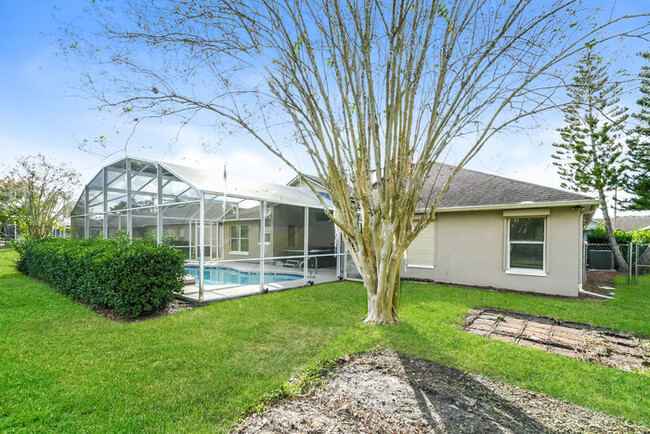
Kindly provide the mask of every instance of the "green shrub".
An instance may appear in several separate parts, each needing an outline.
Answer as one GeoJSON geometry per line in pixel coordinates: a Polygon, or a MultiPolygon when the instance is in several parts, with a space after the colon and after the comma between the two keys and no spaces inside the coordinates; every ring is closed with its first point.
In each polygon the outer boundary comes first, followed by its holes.
{"type": "Polygon", "coordinates": [[[158,246],[150,239],[130,241],[126,236],[113,240],[105,240],[100,238],[84,239],[47,239],[21,244],[18,250],[19,256],[17,267],[21,272],[49,283],[59,291],[76,299],[81,299],[93,305],[108,307],[124,317],[136,317],[144,313],[158,309],[164,306],[174,298],[174,293],[182,292],[183,284],[182,280],[184,273],[184,254],[168,246],[158,246]]]}
{"type": "MultiPolygon", "coordinates": [[[[596,229],[594,229],[588,234],[587,239],[589,243],[600,244],[609,244],[606,234],[605,225],[601,222],[599,222],[596,229]]],[[[615,236],[617,244],[627,244],[632,242],[632,234],[627,232],[622,231],[618,229],[615,229],[615,236]]]]}
{"type": "Polygon", "coordinates": [[[633,230],[629,232],[631,235],[631,242],[641,244],[650,244],[650,230],[633,230]]]}

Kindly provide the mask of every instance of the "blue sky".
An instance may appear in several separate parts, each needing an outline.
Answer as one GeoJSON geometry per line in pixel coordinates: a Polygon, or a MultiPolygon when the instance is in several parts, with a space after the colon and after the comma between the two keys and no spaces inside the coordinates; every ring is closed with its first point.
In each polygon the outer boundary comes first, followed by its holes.
{"type": "MultiPolygon", "coordinates": [[[[56,40],[61,28],[69,24],[83,25],[83,1],[67,0],[58,2],[31,0],[18,1],[0,0],[0,154],[0,176],[13,165],[16,157],[29,154],[43,153],[46,157],[69,163],[80,171],[85,182],[103,165],[104,159],[79,149],[79,143],[105,134],[112,148],[123,149],[129,133],[129,127],[116,118],[96,110],[94,101],[84,97],[78,88],[80,75],[86,67],[75,59],[67,61],[57,54],[56,40]]],[[[224,137],[217,129],[202,125],[189,125],[179,132],[178,125],[171,121],[156,121],[142,126],[130,140],[128,148],[131,154],[145,158],[182,160],[222,169],[226,163],[230,173],[281,183],[292,178],[293,174],[267,151],[245,137],[226,138],[225,144],[216,146],[224,137]],[[209,154],[204,153],[206,146],[212,149],[209,154]]],[[[483,149],[469,167],[475,169],[551,186],[559,187],[559,180],[551,164],[552,144],[556,128],[562,124],[562,115],[556,114],[545,117],[540,128],[498,138],[483,149]]],[[[650,46],[639,41],[630,41],[622,45],[616,65],[623,65],[632,73],[638,72],[641,64],[634,54],[642,49],[649,50],[650,46]]],[[[604,7],[614,4],[619,13],[641,13],[650,8],[643,0],[600,1],[604,7]]],[[[629,93],[622,102],[633,110],[637,95],[629,93]]],[[[107,159],[112,160],[119,158],[119,154],[107,159]]]]}

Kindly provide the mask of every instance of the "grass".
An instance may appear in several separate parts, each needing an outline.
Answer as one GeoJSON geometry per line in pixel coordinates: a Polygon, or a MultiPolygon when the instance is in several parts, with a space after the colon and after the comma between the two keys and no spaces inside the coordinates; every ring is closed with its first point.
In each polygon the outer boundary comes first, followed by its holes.
{"type": "Polygon", "coordinates": [[[638,287],[619,286],[616,300],[604,302],[575,301],[408,282],[404,282],[399,326],[370,326],[362,323],[366,307],[365,289],[360,284],[348,282],[328,284],[226,302],[161,318],[133,323],[115,323],[54,292],[47,286],[13,270],[14,252],[0,250],[0,430],[37,431],[181,431],[202,432],[227,431],[241,413],[297,373],[313,365],[349,353],[386,347],[514,384],[641,423],[650,424],[650,375],[625,372],[494,340],[489,340],[461,332],[464,315],[476,306],[492,306],[528,312],[649,335],[650,276],[641,277],[638,287]]]}

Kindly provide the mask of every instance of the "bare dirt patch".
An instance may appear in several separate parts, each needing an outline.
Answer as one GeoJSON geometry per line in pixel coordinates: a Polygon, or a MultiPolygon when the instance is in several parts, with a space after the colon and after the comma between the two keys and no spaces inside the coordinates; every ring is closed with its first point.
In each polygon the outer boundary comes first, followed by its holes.
{"type": "Polygon", "coordinates": [[[335,368],[326,373],[321,387],[307,394],[272,404],[264,414],[254,414],[239,422],[231,432],[244,433],[473,433],[607,432],[648,433],[648,428],[628,421],[496,381],[388,350],[380,350],[341,359],[335,368]]]}
{"type": "Polygon", "coordinates": [[[588,270],[586,274],[586,283],[598,286],[605,286],[614,287],[614,278],[617,276],[626,276],[626,273],[620,273],[614,270],[588,270]]]}
{"type": "Polygon", "coordinates": [[[595,327],[579,323],[563,322],[550,318],[497,309],[475,309],[466,316],[464,331],[488,338],[495,339],[535,348],[545,351],[628,371],[644,372],[650,370],[650,341],[640,336],[618,331],[595,327]]]}

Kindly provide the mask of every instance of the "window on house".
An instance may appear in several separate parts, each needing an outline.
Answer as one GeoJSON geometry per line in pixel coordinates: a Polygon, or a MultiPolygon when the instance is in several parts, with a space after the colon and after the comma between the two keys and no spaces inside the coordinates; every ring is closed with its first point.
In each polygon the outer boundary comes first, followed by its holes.
{"type": "Polygon", "coordinates": [[[523,217],[521,218],[510,218],[508,224],[509,229],[508,236],[509,251],[508,264],[509,269],[515,268],[520,269],[541,270],[545,270],[545,259],[546,219],[542,217],[523,217]]]}
{"type": "Polygon", "coordinates": [[[247,225],[232,225],[230,231],[230,252],[249,252],[249,233],[247,225]]]}
{"type": "Polygon", "coordinates": [[[413,241],[407,249],[407,266],[411,268],[434,268],[434,233],[434,222],[425,227],[422,231],[413,241]]]}
{"type": "Polygon", "coordinates": [[[290,247],[296,246],[296,226],[294,225],[289,225],[288,228],[288,235],[287,242],[290,247]]]}

